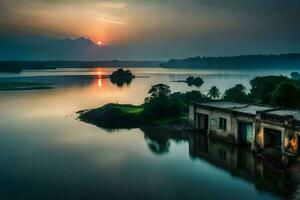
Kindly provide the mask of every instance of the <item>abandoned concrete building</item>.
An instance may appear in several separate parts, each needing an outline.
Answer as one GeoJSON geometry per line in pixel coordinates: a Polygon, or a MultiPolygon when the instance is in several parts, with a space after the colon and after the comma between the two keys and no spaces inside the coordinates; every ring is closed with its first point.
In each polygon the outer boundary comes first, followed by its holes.
{"type": "Polygon", "coordinates": [[[279,108],[275,108],[267,106],[262,106],[245,104],[220,101],[210,101],[212,102],[200,103],[194,103],[189,106],[189,117],[199,130],[206,131],[208,135],[213,135],[232,139],[237,145],[246,145],[250,146],[252,150],[257,151],[268,148],[271,148],[284,154],[290,156],[294,156],[298,155],[298,148],[300,153],[300,151],[298,143],[300,135],[300,111],[296,110],[279,108]]]}

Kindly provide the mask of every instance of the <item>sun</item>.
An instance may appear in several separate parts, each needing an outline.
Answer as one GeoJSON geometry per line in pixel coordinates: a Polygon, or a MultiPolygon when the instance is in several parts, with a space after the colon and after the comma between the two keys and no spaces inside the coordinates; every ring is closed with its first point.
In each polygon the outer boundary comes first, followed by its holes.
{"type": "Polygon", "coordinates": [[[102,41],[98,41],[97,43],[98,45],[102,45],[104,43],[102,41]]]}

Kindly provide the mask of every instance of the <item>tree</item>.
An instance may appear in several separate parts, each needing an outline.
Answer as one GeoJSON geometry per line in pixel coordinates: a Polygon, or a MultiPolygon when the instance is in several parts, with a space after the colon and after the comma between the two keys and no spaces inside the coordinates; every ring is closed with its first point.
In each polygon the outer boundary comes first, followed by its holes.
{"type": "Polygon", "coordinates": [[[160,98],[165,98],[169,97],[169,96],[171,93],[170,87],[168,85],[162,84],[155,84],[157,85],[153,85],[148,92],[149,95],[150,93],[150,97],[147,97],[145,100],[145,102],[148,102],[155,99],[160,98]]]}
{"type": "Polygon", "coordinates": [[[196,87],[200,87],[204,82],[201,77],[198,77],[194,78],[193,76],[189,76],[186,80],[186,84],[187,82],[188,86],[191,86],[195,85],[196,87]]]}
{"type": "Polygon", "coordinates": [[[218,99],[221,93],[220,93],[219,89],[215,86],[213,86],[213,88],[212,86],[208,92],[207,96],[212,99],[218,99]]]}
{"type": "Polygon", "coordinates": [[[295,86],[295,85],[289,82],[283,82],[277,86],[275,90],[272,94],[271,99],[271,103],[278,106],[291,107],[296,107],[300,105],[299,99],[300,101],[300,93],[295,86]]]}
{"type": "Polygon", "coordinates": [[[134,77],[134,75],[128,70],[124,70],[121,68],[115,71],[110,75],[110,79],[112,83],[118,85],[116,86],[121,87],[125,84],[129,85],[134,77]]]}
{"type": "Polygon", "coordinates": [[[271,102],[268,102],[271,91],[272,93],[276,88],[276,86],[283,82],[288,80],[288,78],[284,76],[266,76],[262,77],[257,77],[251,80],[250,83],[251,87],[250,94],[251,99],[252,99],[257,103],[265,103],[267,104],[271,102]]]}
{"type": "Polygon", "coordinates": [[[238,84],[231,88],[225,91],[223,99],[227,101],[238,102],[247,102],[248,100],[246,92],[246,88],[241,84],[238,84]]]}
{"type": "Polygon", "coordinates": [[[186,81],[188,85],[188,86],[192,86],[194,83],[193,84],[194,78],[191,76],[189,76],[186,80],[186,81]]]}
{"type": "Polygon", "coordinates": [[[181,99],[173,98],[171,98],[170,93],[171,95],[171,91],[168,85],[162,84],[159,84],[152,86],[148,93],[150,96],[145,99],[144,106],[143,114],[145,118],[150,119],[160,119],[166,117],[174,117],[179,116],[182,112],[184,108],[183,104],[181,99]]]}
{"type": "Polygon", "coordinates": [[[204,101],[209,99],[205,96],[205,95],[198,91],[192,90],[194,91],[191,91],[184,93],[183,102],[188,105],[191,102],[196,101],[194,102],[199,102],[204,101]]]}
{"type": "Polygon", "coordinates": [[[292,72],[291,74],[291,78],[294,79],[300,79],[300,73],[298,72],[292,72]]]}
{"type": "Polygon", "coordinates": [[[201,79],[203,78],[197,77],[193,79],[195,80],[193,81],[195,86],[198,87],[199,87],[205,82],[201,79]]]}

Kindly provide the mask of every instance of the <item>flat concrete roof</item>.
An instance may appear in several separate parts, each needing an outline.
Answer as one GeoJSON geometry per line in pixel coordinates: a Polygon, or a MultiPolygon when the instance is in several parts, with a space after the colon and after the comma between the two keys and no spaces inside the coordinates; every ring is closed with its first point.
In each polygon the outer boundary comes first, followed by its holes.
{"type": "Polygon", "coordinates": [[[267,113],[276,115],[280,116],[284,116],[289,115],[294,117],[294,119],[300,121],[300,112],[299,110],[295,110],[281,109],[277,109],[279,110],[275,110],[267,112],[267,113]]]}
{"type": "Polygon", "coordinates": [[[247,105],[248,104],[236,103],[232,102],[220,101],[210,101],[212,102],[200,103],[202,105],[214,107],[228,109],[236,107],[243,107],[247,105]]]}
{"type": "Polygon", "coordinates": [[[255,115],[257,111],[266,111],[272,109],[272,107],[266,106],[251,105],[251,104],[238,103],[222,101],[213,101],[211,102],[201,103],[198,105],[202,105],[216,108],[225,109],[231,111],[239,112],[242,113],[255,115]]]}
{"type": "Polygon", "coordinates": [[[247,114],[256,115],[256,112],[264,112],[268,114],[271,114],[284,117],[288,115],[293,116],[295,120],[300,121],[300,110],[295,109],[291,109],[277,108],[269,106],[265,106],[255,105],[243,103],[239,103],[222,101],[210,101],[212,102],[198,103],[198,105],[200,105],[222,109],[234,112],[244,113],[247,114]]]}
{"type": "Polygon", "coordinates": [[[241,108],[231,109],[238,112],[246,113],[254,115],[257,115],[255,114],[259,111],[267,111],[271,109],[272,109],[272,107],[262,106],[251,105],[247,105],[247,107],[241,108]]]}

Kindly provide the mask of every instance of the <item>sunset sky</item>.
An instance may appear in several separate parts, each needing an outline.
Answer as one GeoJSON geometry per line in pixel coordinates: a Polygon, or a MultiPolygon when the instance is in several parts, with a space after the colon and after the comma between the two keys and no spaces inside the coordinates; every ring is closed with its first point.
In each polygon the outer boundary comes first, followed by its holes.
{"type": "Polygon", "coordinates": [[[118,1],[92,0],[0,0],[0,29],[1,37],[10,37],[29,36],[33,37],[40,36],[45,36],[58,39],[65,38],[86,37],[96,43],[101,42],[100,48],[112,47],[114,53],[99,54],[99,59],[113,58],[130,59],[163,59],[193,56],[208,56],[277,53],[300,52],[300,0],[294,0],[174,0],[122,0],[118,1]]]}

